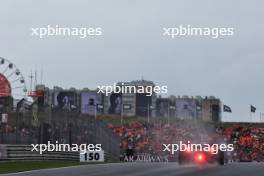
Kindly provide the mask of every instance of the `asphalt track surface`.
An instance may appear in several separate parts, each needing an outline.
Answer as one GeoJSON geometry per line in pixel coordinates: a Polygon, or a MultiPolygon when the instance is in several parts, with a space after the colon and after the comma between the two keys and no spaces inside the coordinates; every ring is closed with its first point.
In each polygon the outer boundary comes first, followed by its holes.
{"type": "Polygon", "coordinates": [[[184,166],[178,166],[177,163],[116,163],[114,164],[106,164],[86,165],[64,168],[53,169],[49,169],[34,171],[25,172],[13,174],[4,174],[0,176],[65,176],[264,176],[264,163],[235,163],[222,166],[213,165],[201,166],[188,165],[184,166]]]}

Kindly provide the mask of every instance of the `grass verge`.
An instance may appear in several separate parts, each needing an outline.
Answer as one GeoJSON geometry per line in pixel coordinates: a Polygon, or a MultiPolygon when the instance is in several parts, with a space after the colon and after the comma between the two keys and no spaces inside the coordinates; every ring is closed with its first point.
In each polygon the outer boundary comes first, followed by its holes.
{"type": "Polygon", "coordinates": [[[70,166],[75,166],[82,165],[84,164],[76,161],[23,161],[15,162],[9,161],[11,162],[0,162],[0,174],[11,173],[27,171],[42,169],[55,168],[65,167],[70,166]]]}

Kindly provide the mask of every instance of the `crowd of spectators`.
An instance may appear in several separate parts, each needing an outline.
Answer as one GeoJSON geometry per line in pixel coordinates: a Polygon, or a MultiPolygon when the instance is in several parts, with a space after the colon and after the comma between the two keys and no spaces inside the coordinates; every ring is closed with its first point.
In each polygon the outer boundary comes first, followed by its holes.
{"type": "Polygon", "coordinates": [[[120,148],[124,157],[127,149],[133,149],[136,154],[140,154],[145,153],[149,154],[153,156],[167,157],[169,161],[177,160],[178,156],[177,155],[173,155],[169,152],[163,152],[162,144],[178,143],[181,141],[185,142],[190,141],[194,142],[195,141],[201,141],[206,135],[206,140],[209,140],[207,133],[205,129],[201,130],[200,126],[195,125],[190,122],[182,120],[174,121],[169,124],[163,121],[159,121],[154,123],[148,123],[144,122],[136,121],[126,124],[122,126],[118,125],[113,125],[110,123],[108,124],[108,128],[112,129],[114,133],[118,135],[121,139],[120,148]]]}
{"type": "Polygon", "coordinates": [[[239,125],[228,127],[215,128],[213,125],[212,128],[201,127],[201,124],[196,123],[182,120],[175,121],[168,124],[165,122],[161,121],[153,123],[148,123],[138,120],[122,125],[114,125],[108,122],[108,128],[112,129],[114,133],[121,138],[120,149],[121,149],[122,157],[125,155],[127,149],[134,149],[135,154],[139,154],[146,153],[155,156],[162,156],[166,155],[169,161],[177,160],[177,153],[173,155],[167,152],[163,152],[162,148],[162,144],[166,144],[177,143],[180,141],[186,142],[187,141],[205,141],[205,140],[209,143],[217,140],[221,140],[227,143],[234,143],[234,151],[230,153],[228,158],[233,161],[264,161],[264,128],[250,127],[242,127],[239,125]]]}
{"type": "MultiPolygon", "coordinates": [[[[192,142],[211,142],[217,138],[221,138],[227,143],[234,143],[234,151],[231,155],[231,160],[238,161],[260,161],[264,162],[264,127],[256,127],[238,124],[233,124],[215,128],[213,125],[209,125],[201,122],[196,122],[185,120],[172,120],[168,125],[168,122],[163,120],[159,120],[149,123],[141,119],[134,119],[122,125],[121,126],[118,120],[107,122],[108,128],[121,139],[120,150],[123,157],[128,149],[132,149],[137,154],[141,154],[145,153],[154,156],[158,156],[167,157],[169,161],[177,160],[177,153],[173,155],[168,152],[163,152],[162,144],[167,144],[191,141],[192,142]]],[[[93,128],[91,128],[91,123],[84,119],[75,120],[70,124],[57,122],[48,127],[49,140],[53,142],[58,141],[61,143],[69,143],[69,136],[71,136],[71,142],[75,143],[94,142],[90,140],[96,137],[93,128]]],[[[17,143],[16,138],[18,138],[20,143],[28,144],[29,143],[39,142],[40,128],[38,127],[29,127],[21,124],[16,133],[16,129],[15,125],[5,124],[0,125],[0,143],[17,143]]],[[[98,118],[98,120],[106,122],[106,120],[98,118]]]]}
{"type": "Polygon", "coordinates": [[[243,127],[239,125],[231,125],[233,126],[225,127],[221,127],[216,129],[217,133],[223,135],[226,141],[234,144],[234,148],[233,159],[237,161],[256,161],[260,162],[260,161],[264,162],[264,128],[258,127],[243,127]]]}
{"type": "Polygon", "coordinates": [[[14,125],[8,124],[1,124],[0,129],[0,143],[3,143],[14,144],[18,142],[21,143],[27,143],[33,140],[35,136],[34,137],[35,131],[35,129],[33,132],[33,128],[31,131],[28,127],[24,126],[23,126],[17,129],[14,125]]]}

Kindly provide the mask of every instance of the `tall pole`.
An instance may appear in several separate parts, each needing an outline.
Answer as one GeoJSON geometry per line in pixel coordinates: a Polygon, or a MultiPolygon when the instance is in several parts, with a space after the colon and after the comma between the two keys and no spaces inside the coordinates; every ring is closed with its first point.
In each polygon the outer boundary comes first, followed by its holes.
{"type": "Polygon", "coordinates": [[[30,92],[32,92],[32,84],[34,75],[33,77],[32,72],[31,70],[31,75],[29,76],[30,80],[30,92]]]}
{"type": "Polygon", "coordinates": [[[24,98],[22,99],[17,103],[16,112],[16,128],[15,135],[16,145],[18,142],[18,133],[19,123],[18,125],[19,121],[18,123],[19,119],[19,112],[23,102],[25,99],[24,98]]]}
{"type": "Polygon", "coordinates": [[[16,144],[18,144],[18,126],[19,112],[19,108],[17,103],[16,116],[16,125],[15,138],[16,144]]]}
{"type": "Polygon", "coordinates": [[[250,109],[250,117],[251,123],[253,121],[252,118],[252,113],[250,109]]]}
{"type": "Polygon", "coordinates": [[[96,122],[97,116],[97,104],[95,104],[94,114],[95,120],[96,122]]]}
{"type": "Polygon", "coordinates": [[[41,117],[41,122],[40,126],[41,124],[40,128],[41,132],[40,130],[40,144],[43,144],[44,142],[44,136],[43,138],[44,132],[44,128],[43,124],[44,126],[43,120],[41,117]]]}
{"type": "Polygon", "coordinates": [[[49,104],[49,122],[51,125],[52,121],[52,108],[49,104]]]}
{"type": "MultiPolygon", "coordinates": [[[[53,106],[48,104],[49,110],[49,120],[50,128],[53,129],[54,129],[54,127],[52,121],[52,114],[53,106]]],[[[51,141],[55,140],[54,139],[54,133],[52,133],[51,139],[52,137],[51,141]]]]}
{"type": "Polygon", "coordinates": [[[121,125],[123,128],[123,102],[121,102],[121,125]]]}
{"type": "Polygon", "coordinates": [[[168,126],[170,122],[170,104],[168,102],[168,126]]]}
{"type": "Polygon", "coordinates": [[[150,110],[149,103],[147,108],[148,118],[148,123],[150,123],[150,110]]]}
{"type": "Polygon", "coordinates": [[[69,136],[69,141],[68,141],[71,146],[72,144],[72,126],[71,122],[72,116],[69,116],[70,111],[66,112],[67,115],[65,116],[67,116],[68,128],[68,136],[69,134],[68,138],[69,136]]]}
{"type": "Polygon", "coordinates": [[[41,86],[43,82],[43,66],[41,66],[41,86]]]}

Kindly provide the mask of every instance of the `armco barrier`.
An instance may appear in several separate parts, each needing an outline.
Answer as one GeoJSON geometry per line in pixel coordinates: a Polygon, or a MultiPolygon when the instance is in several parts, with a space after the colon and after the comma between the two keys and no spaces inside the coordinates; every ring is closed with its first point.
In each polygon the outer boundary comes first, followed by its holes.
{"type": "MultiPolygon", "coordinates": [[[[35,151],[31,151],[32,149],[33,148],[29,145],[6,145],[6,147],[4,147],[6,151],[2,151],[2,153],[6,153],[7,155],[7,157],[0,157],[0,162],[1,160],[8,161],[28,161],[32,160],[36,161],[47,160],[60,160],[75,161],[79,161],[79,156],[80,158],[79,152],[67,152],[69,151],[63,152],[45,152],[42,154],[38,154],[40,153],[35,151]]],[[[109,161],[109,154],[105,153],[105,161],[109,161]]]]}
{"type": "Polygon", "coordinates": [[[32,149],[33,148],[29,145],[7,145],[7,160],[67,160],[78,161],[79,159],[79,153],[77,152],[44,152],[43,154],[39,154],[39,153],[35,151],[31,151],[32,149]]]}

